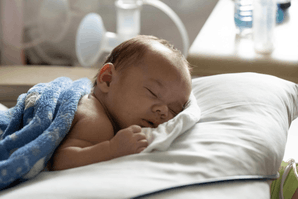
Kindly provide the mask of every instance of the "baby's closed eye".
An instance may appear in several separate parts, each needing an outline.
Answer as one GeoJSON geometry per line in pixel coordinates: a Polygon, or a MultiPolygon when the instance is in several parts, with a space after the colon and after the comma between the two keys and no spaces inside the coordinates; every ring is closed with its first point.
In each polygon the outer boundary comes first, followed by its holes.
{"type": "Polygon", "coordinates": [[[148,92],[153,96],[157,98],[158,96],[157,95],[153,90],[146,87],[145,87],[148,92]]]}
{"type": "Polygon", "coordinates": [[[182,112],[180,111],[178,111],[178,112],[174,110],[175,109],[169,108],[170,112],[173,114],[173,118],[174,117],[179,114],[179,112],[182,112]]]}

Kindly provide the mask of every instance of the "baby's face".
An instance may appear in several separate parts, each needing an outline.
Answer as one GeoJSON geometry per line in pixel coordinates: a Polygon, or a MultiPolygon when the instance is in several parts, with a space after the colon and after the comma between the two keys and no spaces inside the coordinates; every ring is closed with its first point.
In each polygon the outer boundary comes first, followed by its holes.
{"type": "Polygon", "coordinates": [[[180,64],[169,50],[164,47],[158,46],[156,50],[160,53],[147,52],[143,61],[136,66],[129,67],[114,75],[110,87],[107,107],[112,117],[119,127],[121,129],[128,127],[131,125],[138,125],[142,127],[156,127],[160,124],[165,122],[171,119],[184,109],[184,107],[188,101],[191,91],[191,78],[186,65],[185,67],[177,66],[180,64]],[[160,54],[161,51],[163,55],[160,54]]]}

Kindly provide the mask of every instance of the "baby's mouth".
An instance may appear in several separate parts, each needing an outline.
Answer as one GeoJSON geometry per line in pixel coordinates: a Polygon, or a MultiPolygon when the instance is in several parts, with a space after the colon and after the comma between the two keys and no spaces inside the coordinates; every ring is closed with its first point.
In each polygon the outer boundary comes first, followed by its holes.
{"type": "Polygon", "coordinates": [[[156,127],[155,123],[149,120],[143,119],[143,124],[145,124],[141,126],[144,127],[156,128],[156,127]]]}

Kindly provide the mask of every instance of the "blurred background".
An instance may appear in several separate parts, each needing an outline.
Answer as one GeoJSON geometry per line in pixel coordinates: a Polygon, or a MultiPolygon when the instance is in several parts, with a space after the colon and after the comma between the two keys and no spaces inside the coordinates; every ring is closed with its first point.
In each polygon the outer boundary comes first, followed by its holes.
{"type": "MultiPolygon", "coordinates": [[[[0,3],[0,61],[1,65],[48,65],[71,66],[80,66],[75,49],[75,42],[78,27],[84,16],[91,12],[99,14],[101,18],[106,31],[115,33],[117,28],[117,12],[114,0],[76,0],[62,1],[56,5],[54,10],[47,0],[1,0],[0,3]],[[55,40],[58,36],[62,36],[57,33],[64,28],[70,18],[68,29],[63,38],[57,42],[40,41],[41,34],[37,30],[37,26],[43,26],[48,38],[55,40]],[[54,22],[48,21],[48,16],[55,18],[54,22]],[[67,5],[68,12],[65,12],[65,1],[67,5]],[[56,7],[60,5],[61,9],[56,7]]],[[[218,1],[219,0],[160,0],[173,10],[181,20],[185,27],[189,38],[189,47],[196,37],[218,1]]],[[[162,11],[154,7],[147,5],[142,5],[140,15],[140,34],[153,35],[167,40],[174,44],[179,50],[183,51],[183,44],[181,36],[177,27],[171,18],[162,11]]],[[[100,64],[107,55],[107,51],[99,57],[96,64],[100,64]]]]}

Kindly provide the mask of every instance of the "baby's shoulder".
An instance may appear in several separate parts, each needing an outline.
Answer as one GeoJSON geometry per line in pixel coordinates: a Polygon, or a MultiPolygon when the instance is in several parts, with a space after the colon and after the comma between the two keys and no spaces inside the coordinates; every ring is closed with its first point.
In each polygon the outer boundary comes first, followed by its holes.
{"type": "Polygon", "coordinates": [[[78,118],[76,119],[81,119],[93,117],[100,118],[104,118],[105,114],[102,110],[94,100],[95,99],[91,99],[88,95],[86,95],[81,98],[77,107],[77,110],[75,116],[78,118]]]}

